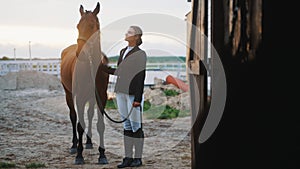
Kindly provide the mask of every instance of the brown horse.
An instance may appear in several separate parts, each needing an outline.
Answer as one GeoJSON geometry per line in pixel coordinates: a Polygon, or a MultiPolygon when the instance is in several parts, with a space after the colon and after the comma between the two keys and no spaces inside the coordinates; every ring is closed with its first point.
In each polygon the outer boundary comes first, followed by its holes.
{"type": "Polygon", "coordinates": [[[88,130],[87,135],[86,148],[92,148],[92,140],[91,142],[92,133],[91,129],[92,123],[92,119],[94,114],[95,102],[98,106],[98,117],[97,128],[100,139],[100,144],[98,149],[100,154],[98,161],[101,164],[108,164],[104,151],[105,151],[104,144],[104,130],[103,111],[107,98],[108,74],[101,71],[101,64],[107,64],[108,60],[104,53],[101,52],[100,37],[100,24],[97,15],[100,10],[100,5],[98,1],[96,8],[92,11],[84,11],[82,4],[79,9],[81,16],[81,18],[77,26],[79,36],[78,34],[77,44],[72,45],[64,49],[61,54],[61,81],[65,91],[66,97],[66,101],[70,111],[70,117],[73,129],[73,137],[72,142],[73,144],[70,151],[72,153],[77,153],[75,164],[84,164],[84,159],[82,155],[83,149],[83,141],[82,139],[85,128],[85,123],[84,116],[85,106],[88,105],[88,130]],[[78,132],[78,140],[77,137],[76,129],[78,132]],[[78,124],[77,121],[77,116],[78,118],[78,124]]]}

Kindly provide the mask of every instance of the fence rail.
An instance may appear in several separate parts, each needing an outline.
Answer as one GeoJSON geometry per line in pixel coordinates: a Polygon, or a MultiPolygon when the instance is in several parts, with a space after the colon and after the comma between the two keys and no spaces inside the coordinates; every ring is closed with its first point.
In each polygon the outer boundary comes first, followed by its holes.
{"type": "MultiPolygon", "coordinates": [[[[17,72],[21,71],[30,70],[41,72],[54,75],[60,78],[60,60],[36,60],[28,61],[30,60],[15,61],[9,60],[11,61],[0,61],[0,76],[6,75],[7,73],[12,72],[17,72]]],[[[155,77],[163,79],[168,75],[172,75],[183,80],[186,80],[186,73],[185,75],[186,70],[185,63],[147,63],[146,74],[145,85],[153,85],[154,83],[154,79],[155,77]]],[[[110,76],[110,87],[112,90],[116,79],[114,76],[110,76]]],[[[110,64],[110,66],[114,67],[118,66],[115,64],[110,64]]]]}
{"type": "MultiPolygon", "coordinates": [[[[158,70],[165,71],[184,71],[186,70],[186,66],[185,63],[180,63],[172,62],[168,63],[168,62],[166,63],[147,63],[147,65],[145,66],[147,66],[146,70],[151,70],[156,71],[154,70],[160,71],[158,70]]],[[[110,66],[115,67],[116,67],[116,64],[110,64],[110,66]]]]}
{"type": "Polygon", "coordinates": [[[46,73],[55,75],[58,77],[60,77],[60,60],[34,60],[30,61],[28,60],[20,61],[16,60],[18,61],[0,61],[0,76],[5,75],[10,72],[16,72],[28,70],[32,70],[46,73]]]}

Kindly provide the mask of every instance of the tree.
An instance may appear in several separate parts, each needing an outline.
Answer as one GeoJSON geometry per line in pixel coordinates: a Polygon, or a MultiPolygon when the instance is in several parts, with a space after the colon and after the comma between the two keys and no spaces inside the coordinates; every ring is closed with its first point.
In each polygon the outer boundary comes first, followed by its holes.
{"type": "Polygon", "coordinates": [[[3,60],[10,60],[9,57],[5,56],[4,56],[0,59],[3,60]]]}

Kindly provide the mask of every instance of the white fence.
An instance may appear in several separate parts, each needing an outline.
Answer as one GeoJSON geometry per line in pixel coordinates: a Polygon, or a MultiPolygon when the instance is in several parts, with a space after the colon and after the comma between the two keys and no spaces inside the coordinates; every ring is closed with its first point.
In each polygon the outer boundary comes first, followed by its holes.
{"type": "MultiPolygon", "coordinates": [[[[7,73],[12,72],[16,72],[24,70],[32,70],[46,73],[54,75],[60,78],[60,60],[56,59],[58,60],[36,60],[28,61],[30,60],[4,61],[0,61],[0,76],[6,75],[7,73]]],[[[155,77],[163,79],[168,75],[171,75],[175,77],[179,78],[183,80],[186,80],[186,68],[185,63],[147,63],[146,77],[145,81],[145,85],[153,85],[154,83],[154,79],[155,77]]],[[[110,76],[110,82],[113,83],[115,82],[115,78],[114,76],[110,76]]],[[[116,64],[111,64],[109,65],[116,68],[116,64]]]]}
{"type": "Polygon", "coordinates": [[[60,60],[31,60],[33,61],[25,60],[9,61],[11,60],[7,61],[0,61],[0,76],[5,75],[10,72],[17,72],[27,70],[33,70],[46,73],[55,75],[58,77],[60,77],[60,60]]]}

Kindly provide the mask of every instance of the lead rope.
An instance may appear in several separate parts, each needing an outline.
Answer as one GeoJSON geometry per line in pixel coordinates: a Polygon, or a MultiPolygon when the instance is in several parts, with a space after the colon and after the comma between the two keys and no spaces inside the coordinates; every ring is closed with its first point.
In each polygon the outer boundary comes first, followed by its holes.
{"type": "MultiPolygon", "coordinates": [[[[102,105],[100,97],[97,91],[98,91],[97,88],[97,87],[94,83],[95,87],[96,99],[98,107],[102,113],[106,115],[107,118],[111,121],[115,123],[122,123],[126,121],[128,119],[132,112],[134,107],[132,106],[129,113],[127,117],[120,121],[115,120],[110,117],[106,112],[104,109],[104,106],[102,105]]],[[[90,70],[91,74],[92,79],[96,79],[95,78],[93,75],[93,69],[92,58],[91,56],[87,57],[89,58],[90,65],[91,71],[90,70]]],[[[142,113],[142,108],[140,105],[140,109],[142,113]]]]}

